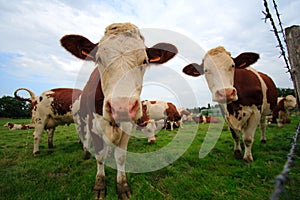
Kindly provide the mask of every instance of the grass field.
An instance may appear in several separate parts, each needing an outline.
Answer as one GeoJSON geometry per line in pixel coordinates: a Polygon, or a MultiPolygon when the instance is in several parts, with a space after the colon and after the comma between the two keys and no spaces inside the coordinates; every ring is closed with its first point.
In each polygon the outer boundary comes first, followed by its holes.
{"type": "MultiPolygon", "coordinates": [[[[290,143],[300,120],[300,116],[292,117],[292,123],[287,125],[280,129],[273,125],[267,127],[267,144],[260,144],[258,130],[252,150],[254,162],[249,165],[240,160],[235,160],[233,156],[233,141],[230,133],[225,126],[214,148],[203,158],[199,159],[199,151],[209,127],[209,124],[200,124],[192,142],[180,158],[161,169],[155,171],[143,173],[127,173],[127,177],[133,193],[132,199],[221,199],[231,199],[256,200],[269,199],[274,187],[273,180],[282,170],[291,147],[290,143]]],[[[81,145],[77,143],[77,138],[74,125],[57,127],[54,137],[54,149],[49,150],[47,146],[47,137],[45,132],[40,145],[40,154],[36,157],[32,156],[33,145],[32,130],[20,130],[10,131],[2,125],[9,121],[17,123],[30,123],[29,119],[12,120],[2,119],[0,125],[0,199],[18,200],[23,199],[93,199],[93,187],[95,179],[96,169],[95,159],[83,160],[83,154],[81,145]]],[[[128,151],[145,153],[162,149],[172,142],[171,148],[180,148],[186,137],[176,137],[176,132],[166,131],[160,131],[156,143],[149,145],[146,139],[133,136],[129,143],[128,151]]],[[[281,194],[281,199],[300,199],[300,151],[298,147],[294,164],[289,175],[289,180],[285,192],[281,194]]],[[[116,170],[106,166],[107,199],[117,199],[116,190],[116,170]]],[[[184,124],[183,131],[187,135],[192,132],[195,124],[184,124]]]]}

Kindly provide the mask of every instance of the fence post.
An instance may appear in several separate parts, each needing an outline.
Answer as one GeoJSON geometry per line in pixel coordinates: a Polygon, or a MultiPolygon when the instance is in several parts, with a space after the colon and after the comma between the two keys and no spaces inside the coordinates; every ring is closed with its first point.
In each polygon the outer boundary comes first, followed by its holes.
{"type": "Polygon", "coordinates": [[[292,77],[295,90],[295,94],[297,98],[298,106],[299,109],[300,107],[299,101],[300,93],[300,26],[296,25],[287,28],[285,28],[285,32],[287,47],[289,57],[289,61],[291,66],[291,75],[292,77]]]}

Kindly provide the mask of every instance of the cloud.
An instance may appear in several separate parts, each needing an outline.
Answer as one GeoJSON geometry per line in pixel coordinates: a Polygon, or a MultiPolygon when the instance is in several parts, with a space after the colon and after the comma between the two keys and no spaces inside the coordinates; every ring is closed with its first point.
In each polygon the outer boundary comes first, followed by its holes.
{"type": "MultiPolygon", "coordinates": [[[[265,9],[262,4],[252,1],[227,0],[221,1],[214,0],[210,1],[180,1],[165,0],[139,1],[131,0],[121,1],[117,0],[111,1],[82,1],[78,0],[52,1],[19,1],[13,0],[8,2],[0,1],[0,28],[1,32],[0,61],[0,71],[5,81],[0,88],[0,96],[13,94],[13,86],[22,87],[26,85],[31,86],[34,91],[39,92],[55,87],[83,87],[85,80],[89,77],[77,76],[90,73],[94,67],[92,63],[86,64],[71,55],[62,48],[59,43],[60,38],[66,34],[79,34],[87,37],[94,42],[98,42],[104,32],[105,27],[114,22],[131,22],[139,26],[146,38],[146,44],[150,46],[158,42],[165,41],[175,43],[179,50],[179,56],[166,64],[173,70],[191,87],[196,97],[198,106],[207,105],[211,100],[209,91],[203,77],[197,78],[188,77],[181,73],[182,68],[190,62],[201,62],[204,52],[216,46],[223,45],[235,56],[245,51],[253,51],[260,54],[260,59],[253,67],[268,74],[274,79],[278,87],[292,87],[292,83],[286,71],[283,59],[279,58],[279,51],[276,40],[272,32],[269,22],[264,23],[261,11],[265,9]]],[[[300,1],[281,1],[277,3],[280,11],[284,27],[299,24],[298,9],[300,5],[300,1]]],[[[147,98],[153,96],[159,98],[153,90],[158,90],[149,86],[143,92],[147,98]]],[[[269,2],[270,10],[273,11],[272,3],[269,2]]],[[[186,105],[192,106],[191,103],[184,101],[186,105]]],[[[167,75],[166,80],[172,81],[167,75]]],[[[171,100],[175,99],[168,94],[171,100]]],[[[147,73],[151,74],[151,68],[147,73]]]]}

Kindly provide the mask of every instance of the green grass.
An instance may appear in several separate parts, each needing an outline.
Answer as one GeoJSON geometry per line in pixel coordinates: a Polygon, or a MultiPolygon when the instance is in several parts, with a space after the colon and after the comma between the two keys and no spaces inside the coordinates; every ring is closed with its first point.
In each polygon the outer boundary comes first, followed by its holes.
{"type": "MultiPolygon", "coordinates": [[[[233,156],[233,142],[230,132],[224,127],[219,139],[210,153],[204,158],[199,159],[199,152],[209,126],[205,124],[199,125],[196,136],[193,132],[195,124],[184,124],[183,132],[176,134],[170,131],[162,131],[158,133],[157,143],[150,145],[145,138],[134,137],[129,141],[128,152],[147,153],[164,149],[167,145],[171,145],[165,155],[163,162],[169,159],[174,150],[183,149],[183,155],[173,163],[170,159],[170,165],[155,171],[143,173],[127,173],[127,177],[133,193],[132,199],[226,199],[230,200],[235,199],[269,199],[274,187],[273,180],[282,170],[291,147],[290,143],[300,120],[300,116],[291,118],[293,123],[286,125],[280,130],[274,125],[267,127],[267,144],[259,144],[259,132],[257,132],[252,150],[254,162],[249,165],[240,160],[235,160],[233,156]],[[184,149],[189,142],[188,149],[184,149]]],[[[30,119],[8,120],[2,119],[0,125],[0,199],[9,199],[13,200],[26,199],[93,199],[93,188],[96,172],[96,164],[95,159],[83,160],[83,154],[81,145],[77,141],[74,125],[57,127],[54,137],[54,149],[48,150],[47,137],[45,132],[40,145],[40,154],[36,157],[32,157],[33,143],[32,130],[20,130],[10,131],[2,125],[9,121],[17,123],[29,123],[30,119]]],[[[292,166],[285,192],[281,195],[281,199],[300,199],[300,173],[299,148],[297,148],[294,166],[292,166]]],[[[116,170],[106,166],[107,199],[117,199],[115,190],[116,186],[116,170]]],[[[150,162],[144,165],[154,164],[150,162]]]]}

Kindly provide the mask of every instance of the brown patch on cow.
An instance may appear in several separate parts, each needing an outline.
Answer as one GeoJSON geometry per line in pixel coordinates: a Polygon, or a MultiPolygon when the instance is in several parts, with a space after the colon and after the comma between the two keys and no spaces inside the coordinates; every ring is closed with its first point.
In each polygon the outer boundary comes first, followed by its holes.
{"type": "MultiPolygon", "coordinates": [[[[88,126],[90,129],[90,131],[96,152],[102,150],[103,148],[103,142],[102,138],[100,138],[91,130],[92,126],[93,112],[94,112],[102,116],[103,115],[103,111],[104,95],[102,90],[100,74],[98,68],[95,68],[91,75],[82,92],[80,102],[80,116],[81,124],[85,124],[86,122],[84,121],[87,116],[89,116],[88,126]]],[[[81,126],[82,130],[80,130],[80,134],[83,134],[83,138],[85,138],[86,131],[84,130],[84,126],[81,126]]]]}
{"type": "Polygon", "coordinates": [[[284,98],[280,100],[273,110],[272,117],[272,123],[277,123],[276,119],[279,118],[279,112],[281,111],[285,111],[284,104],[284,103],[286,99],[284,98]]]}
{"type": "Polygon", "coordinates": [[[71,111],[71,107],[73,102],[72,100],[78,99],[81,93],[81,90],[77,89],[61,88],[56,88],[58,89],[53,89],[51,90],[53,93],[47,95],[47,97],[51,97],[53,98],[53,102],[51,104],[54,114],[63,115],[71,111]]]}
{"type": "Polygon", "coordinates": [[[278,92],[274,83],[270,77],[263,73],[259,72],[258,72],[261,77],[264,81],[267,87],[267,101],[270,105],[270,109],[273,110],[276,106],[277,102],[278,92]]]}
{"type": "Polygon", "coordinates": [[[254,105],[259,106],[257,105],[262,105],[263,100],[263,96],[262,92],[261,83],[259,79],[255,73],[251,71],[244,69],[235,69],[234,78],[234,87],[236,88],[238,96],[238,100],[232,103],[235,104],[239,104],[245,106],[250,106],[254,105]]]}
{"type": "Polygon", "coordinates": [[[152,104],[156,104],[157,101],[148,101],[152,104]]]}
{"type": "Polygon", "coordinates": [[[147,107],[144,103],[144,101],[142,101],[142,116],[141,118],[136,121],[138,122],[136,122],[139,127],[145,127],[148,123],[148,122],[150,119],[149,115],[147,115],[147,107]]]}
{"type": "Polygon", "coordinates": [[[168,120],[173,121],[177,121],[181,120],[181,116],[179,112],[177,110],[175,105],[169,102],[167,102],[168,107],[165,112],[166,112],[167,117],[168,115],[168,120]]]}

